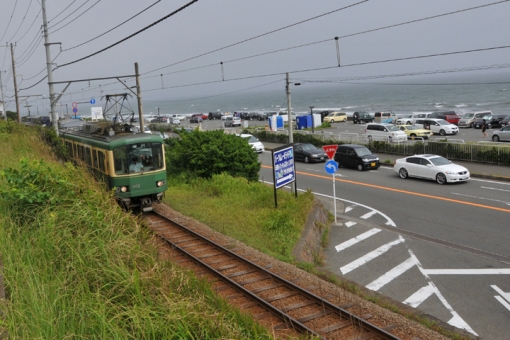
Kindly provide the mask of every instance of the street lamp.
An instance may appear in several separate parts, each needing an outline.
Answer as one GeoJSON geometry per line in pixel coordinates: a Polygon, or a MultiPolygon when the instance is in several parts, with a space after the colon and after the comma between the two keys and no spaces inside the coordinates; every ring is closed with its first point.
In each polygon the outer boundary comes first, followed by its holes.
{"type": "Polygon", "coordinates": [[[311,114],[310,112],[311,116],[312,132],[313,135],[314,133],[314,123],[313,110],[314,106],[310,106],[311,114]]]}
{"type": "Polygon", "coordinates": [[[156,107],[156,108],[158,112],[158,117],[160,114],[159,107],[156,107]]]}

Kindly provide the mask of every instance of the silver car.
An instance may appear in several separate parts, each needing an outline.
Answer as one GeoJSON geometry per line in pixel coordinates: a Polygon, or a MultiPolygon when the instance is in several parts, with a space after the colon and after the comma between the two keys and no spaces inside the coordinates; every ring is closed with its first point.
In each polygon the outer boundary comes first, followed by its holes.
{"type": "Polygon", "coordinates": [[[505,141],[510,141],[510,124],[492,132],[492,139],[494,142],[505,141]]]}

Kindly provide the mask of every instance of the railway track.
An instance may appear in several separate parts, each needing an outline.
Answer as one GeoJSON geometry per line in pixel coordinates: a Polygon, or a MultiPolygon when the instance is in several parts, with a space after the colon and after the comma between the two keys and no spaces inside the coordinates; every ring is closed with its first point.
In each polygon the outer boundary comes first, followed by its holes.
{"type": "Polygon", "coordinates": [[[371,314],[358,316],[348,311],[352,304],[337,306],[269,270],[246,259],[232,251],[206,238],[178,223],[156,212],[144,213],[150,227],[169,247],[174,261],[184,266],[192,266],[198,275],[208,275],[213,283],[213,287],[220,295],[239,306],[244,311],[253,315],[260,323],[270,327],[277,336],[290,336],[298,334],[308,334],[325,339],[353,339],[357,340],[380,339],[400,339],[389,332],[397,325],[388,325],[382,328],[376,326],[369,322],[371,314]]]}

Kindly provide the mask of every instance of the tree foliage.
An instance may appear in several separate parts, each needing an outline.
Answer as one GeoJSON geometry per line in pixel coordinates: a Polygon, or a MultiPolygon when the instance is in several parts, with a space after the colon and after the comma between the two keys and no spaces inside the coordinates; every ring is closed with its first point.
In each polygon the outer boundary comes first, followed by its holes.
{"type": "Polygon", "coordinates": [[[210,178],[215,174],[227,173],[234,177],[243,177],[251,181],[258,181],[260,166],[257,155],[247,141],[235,135],[227,134],[220,130],[212,131],[200,131],[196,130],[191,132],[184,132],[180,133],[181,139],[167,139],[167,171],[169,175],[178,175],[183,174],[193,177],[210,178]]]}

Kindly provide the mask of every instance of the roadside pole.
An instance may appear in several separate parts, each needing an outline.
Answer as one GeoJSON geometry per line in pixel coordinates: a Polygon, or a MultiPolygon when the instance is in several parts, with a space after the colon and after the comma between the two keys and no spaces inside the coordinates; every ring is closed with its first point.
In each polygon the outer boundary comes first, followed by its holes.
{"type": "Polygon", "coordinates": [[[325,170],[327,173],[332,175],[333,185],[333,201],[335,221],[335,225],[337,224],[337,220],[336,197],[336,191],[335,174],[338,169],[338,165],[334,159],[334,156],[338,147],[338,145],[326,145],[322,146],[322,147],[324,151],[325,151],[329,158],[325,165],[325,170]]]}

